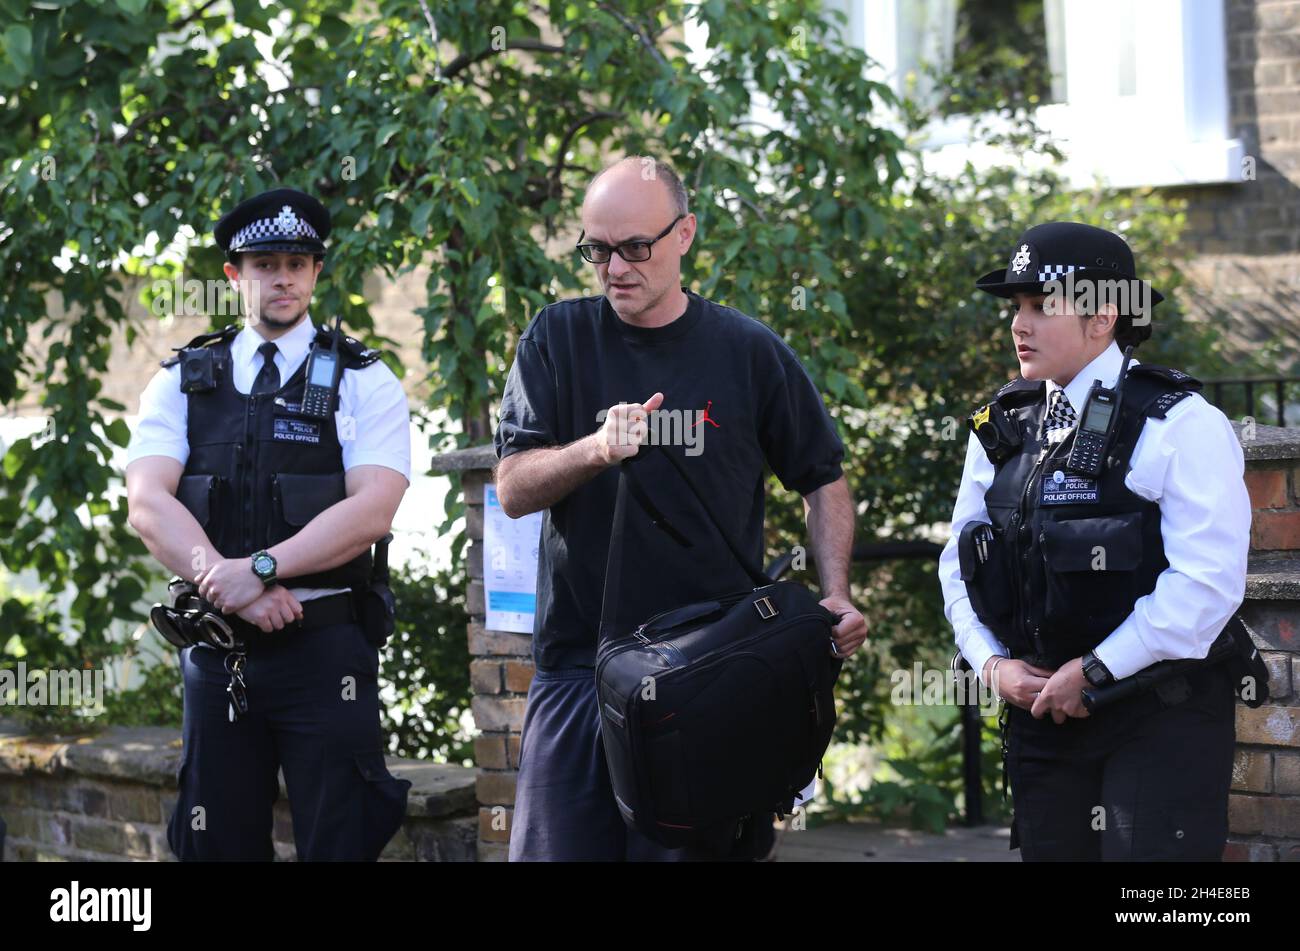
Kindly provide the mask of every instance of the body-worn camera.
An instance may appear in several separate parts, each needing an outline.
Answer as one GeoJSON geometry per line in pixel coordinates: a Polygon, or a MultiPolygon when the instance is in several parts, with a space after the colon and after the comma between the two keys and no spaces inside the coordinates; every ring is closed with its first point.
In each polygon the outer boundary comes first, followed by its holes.
{"type": "Polygon", "coordinates": [[[991,461],[997,465],[1014,455],[1021,447],[1023,439],[1019,426],[998,403],[990,403],[974,413],[968,420],[968,425],[983,447],[991,461]]]}
{"type": "Polygon", "coordinates": [[[209,392],[217,387],[217,379],[215,353],[206,347],[181,350],[179,360],[181,378],[180,389],[182,393],[192,393],[209,392]]]}

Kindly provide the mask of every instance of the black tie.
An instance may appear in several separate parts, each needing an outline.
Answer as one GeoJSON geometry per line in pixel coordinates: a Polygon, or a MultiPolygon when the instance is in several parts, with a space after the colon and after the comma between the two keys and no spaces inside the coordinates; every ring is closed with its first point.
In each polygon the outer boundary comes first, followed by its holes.
{"type": "Polygon", "coordinates": [[[264,362],[253,384],[252,396],[276,392],[280,387],[280,376],[274,360],[278,348],[274,342],[266,342],[258,347],[258,352],[263,356],[264,362]]]}

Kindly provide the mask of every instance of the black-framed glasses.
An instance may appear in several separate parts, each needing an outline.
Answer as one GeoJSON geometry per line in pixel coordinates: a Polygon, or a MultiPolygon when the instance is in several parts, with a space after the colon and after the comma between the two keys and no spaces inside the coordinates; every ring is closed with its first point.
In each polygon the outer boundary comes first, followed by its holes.
{"type": "Polygon", "coordinates": [[[614,252],[626,261],[632,263],[639,263],[650,259],[652,246],[670,233],[676,224],[687,215],[679,214],[668,226],[652,239],[628,241],[613,247],[602,243],[581,243],[582,234],[576,248],[587,262],[596,264],[608,262],[614,252]]]}

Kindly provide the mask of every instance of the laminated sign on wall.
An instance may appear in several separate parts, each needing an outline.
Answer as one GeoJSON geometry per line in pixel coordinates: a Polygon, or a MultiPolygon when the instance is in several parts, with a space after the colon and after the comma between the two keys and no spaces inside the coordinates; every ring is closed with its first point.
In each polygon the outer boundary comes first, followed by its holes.
{"type": "Polygon", "coordinates": [[[533,634],[536,603],[536,584],[542,513],[537,512],[515,519],[508,518],[499,504],[494,485],[488,483],[484,488],[484,560],[483,569],[486,609],[486,627],[491,630],[528,634],[533,634]]]}

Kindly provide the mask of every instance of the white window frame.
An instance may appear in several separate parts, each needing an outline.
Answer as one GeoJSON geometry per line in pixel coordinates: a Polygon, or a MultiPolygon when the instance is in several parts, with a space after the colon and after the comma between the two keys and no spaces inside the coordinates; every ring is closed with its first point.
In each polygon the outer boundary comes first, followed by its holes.
{"type": "MultiPolygon", "coordinates": [[[[1059,144],[1066,157],[1063,173],[1072,186],[1084,188],[1100,184],[1118,188],[1242,182],[1245,153],[1241,140],[1230,136],[1225,17],[1223,0],[1063,0],[1067,101],[1038,107],[1034,119],[1059,144]],[[1120,95],[1114,27],[1121,3],[1136,25],[1136,94],[1120,95]]],[[[878,63],[876,75],[901,92],[904,77],[897,76],[899,0],[830,0],[829,5],[846,11],[845,41],[861,48],[878,63]]],[[[974,118],[960,116],[933,123],[923,134],[924,162],[933,172],[957,171],[969,160],[978,167],[1029,157],[1008,155],[973,141],[974,118]]],[[[991,116],[980,116],[979,123],[995,129],[1006,124],[991,116]]]]}

